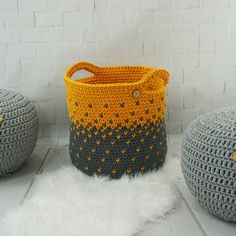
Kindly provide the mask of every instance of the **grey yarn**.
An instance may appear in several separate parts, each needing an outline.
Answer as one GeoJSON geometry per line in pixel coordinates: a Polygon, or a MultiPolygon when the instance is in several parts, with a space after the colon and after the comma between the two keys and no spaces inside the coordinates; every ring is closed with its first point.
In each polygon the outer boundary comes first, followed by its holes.
{"type": "Polygon", "coordinates": [[[182,158],[181,162],[183,174],[186,182],[192,194],[193,194],[203,207],[213,214],[227,221],[236,222],[236,160],[233,160],[233,154],[236,150],[236,107],[223,109],[201,116],[191,124],[187,130],[183,139],[182,152],[182,158]]]}
{"type": "Polygon", "coordinates": [[[30,101],[18,93],[6,90],[0,89],[0,114],[3,120],[0,124],[0,175],[11,173],[18,169],[26,160],[31,154],[35,146],[37,140],[38,132],[38,118],[36,109],[30,101]]]}

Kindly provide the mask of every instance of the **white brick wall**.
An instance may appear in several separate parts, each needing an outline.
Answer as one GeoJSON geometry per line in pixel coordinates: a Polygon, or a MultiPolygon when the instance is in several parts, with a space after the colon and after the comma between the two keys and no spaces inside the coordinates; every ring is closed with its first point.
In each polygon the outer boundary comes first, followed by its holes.
{"type": "Polygon", "coordinates": [[[168,87],[167,110],[167,126],[170,133],[182,133],[189,123],[200,114],[219,108],[236,104],[236,0],[230,0],[0,0],[0,87],[4,87],[21,92],[34,101],[39,112],[41,127],[40,136],[65,136],[67,132],[68,119],[66,114],[65,93],[63,78],[63,74],[69,65],[78,60],[87,60],[102,65],[112,65],[133,64],[166,67],[171,73],[170,82],[168,87]]]}
{"type": "Polygon", "coordinates": [[[20,12],[11,11],[7,12],[9,11],[5,12],[4,13],[4,19],[6,27],[7,28],[19,28],[17,29],[26,28],[32,28],[34,25],[34,17],[33,12],[24,11],[20,12]]]}

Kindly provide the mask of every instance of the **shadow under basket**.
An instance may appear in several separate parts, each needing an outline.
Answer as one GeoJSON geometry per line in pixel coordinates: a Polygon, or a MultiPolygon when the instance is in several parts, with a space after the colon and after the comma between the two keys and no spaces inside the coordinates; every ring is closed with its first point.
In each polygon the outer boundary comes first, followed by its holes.
{"type": "Polygon", "coordinates": [[[120,178],[123,174],[134,175],[148,171],[157,170],[164,163],[167,151],[166,129],[165,124],[166,94],[166,85],[168,81],[169,74],[166,70],[140,66],[99,67],[86,62],[79,62],[69,68],[64,77],[66,85],[66,91],[68,111],[70,119],[70,154],[73,164],[80,170],[89,175],[103,175],[112,178],[120,178]],[[94,75],[76,80],[72,80],[73,74],[80,70],[87,70],[94,75]]]}

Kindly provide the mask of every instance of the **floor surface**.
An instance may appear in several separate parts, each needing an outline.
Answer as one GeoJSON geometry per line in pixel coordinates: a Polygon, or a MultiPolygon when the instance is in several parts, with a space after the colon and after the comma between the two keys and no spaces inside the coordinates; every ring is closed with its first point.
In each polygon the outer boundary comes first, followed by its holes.
{"type": "MultiPolygon", "coordinates": [[[[191,195],[182,178],[181,178],[176,181],[176,185],[179,195],[179,202],[175,210],[157,223],[155,224],[148,224],[145,230],[138,235],[143,236],[200,236],[204,235],[213,236],[236,236],[236,224],[227,223],[217,218],[212,216],[201,208],[196,201],[191,195]]],[[[54,169],[58,168],[58,158],[62,161],[69,161],[69,158],[65,158],[68,153],[68,139],[40,139],[37,146],[28,162],[17,172],[13,175],[0,178],[0,217],[2,217],[13,208],[25,201],[27,201],[27,197],[29,193],[34,186],[34,182],[35,176],[47,169],[54,169]]],[[[168,149],[168,158],[180,158],[181,139],[181,135],[169,135],[168,140],[169,144],[168,149]]]]}

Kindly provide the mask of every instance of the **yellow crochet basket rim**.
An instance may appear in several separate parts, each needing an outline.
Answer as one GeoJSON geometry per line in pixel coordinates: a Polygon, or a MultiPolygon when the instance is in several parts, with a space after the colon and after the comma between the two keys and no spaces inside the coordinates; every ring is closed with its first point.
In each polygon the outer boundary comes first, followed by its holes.
{"type": "MultiPolygon", "coordinates": [[[[165,72],[167,76],[164,77],[166,78],[159,77],[161,82],[163,82],[163,86],[165,87],[168,81],[169,73],[166,69],[162,68],[155,68],[144,66],[106,66],[108,67],[102,66],[96,66],[90,63],[86,62],[78,62],[67,68],[69,69],[65,72],[64,77],[65,82],[72,84],[75,86],[79,86],[99,88],[110,87],[119,87],[134,86],[139,85],[146,81],[147,79],[152,77],[152,75],[157,74],[159,73],[157,72],[165,72]],[[100,72],[111,71],[117,71],[128,70],[126,69],[130,69],[135,72],[136,71],[143,70],[148,72],[137,81],[131,82],[125,82],[103,83],[85,83],[80,80],[90,79],[94,78],[94,76],[84,77],[81,79],[74,80],[71,78],[76,71],[82,70],[86,70],[95,75],[100,72]]],[[[157,90],[155,91],[157,92],[163,88],[161,88],[157,90]]]]}

